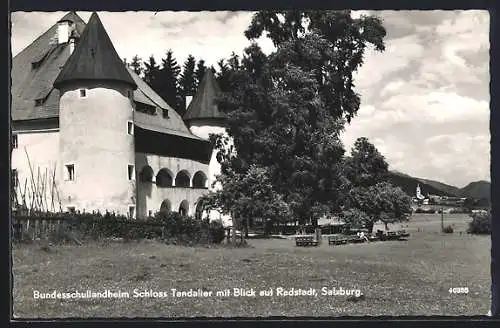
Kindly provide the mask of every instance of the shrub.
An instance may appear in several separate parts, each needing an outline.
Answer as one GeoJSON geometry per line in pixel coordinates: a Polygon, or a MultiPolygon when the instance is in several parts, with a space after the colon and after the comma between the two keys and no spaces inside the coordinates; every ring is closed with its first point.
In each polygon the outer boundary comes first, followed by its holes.
{"type": "Polygon", "coordinates": [[[469,222],[468,232],[472,234],[490,234],[491,232],[491,213],[483,214],[485,213],[474,213],[476,214],[471,214],[472,220],[473,221],[469,222]]]}
{"type": "Polygon", "coordinates": [[[217,221],[212,221],[211,223],[210,221],[210,226],[209,230],[212,243],[221,244],[225,237],[225,230],[221,222],[217,221]]]}
{"type": "MultiPolygon", "coordinates": [[[[221,243],[224,238],[224,228],[220,222],[210,222],[206,220],[199,220],[189,217],[184,217],[175,212],[165,213],[159,213],[153,217],[142,220],[135,220],[112,213],[106,212],[105,214],[97,213],[53,213],[44,215],[38,214],[27,216],[15,216],[13,222],[17,219],[27,219],[52,218],[56,220],[61,220],[60,224],[53,222],[56,226],[47,236],[52,243],[78,242],[80,240],[100,240],[112,238],[121,238],[125,240],[156,239],[167,239],[176,244],[191,244],[221,243]]],[[[40,231],[37,235],[34,231],[28,232],[24,229],[21,239],[27,241],[42,237],[40,231]]]]}
{"type": "Polygon", "coordinates": [[[454,231],[453,227],[449,225],[445,227],[444,226],[443,231],[445,233],[453,233],[454,231]]]}

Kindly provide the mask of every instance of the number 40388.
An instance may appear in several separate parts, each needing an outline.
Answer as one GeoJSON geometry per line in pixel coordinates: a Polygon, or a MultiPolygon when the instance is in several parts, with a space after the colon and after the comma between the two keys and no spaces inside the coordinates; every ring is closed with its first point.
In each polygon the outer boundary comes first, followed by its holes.
{"type": "Polygon", "coordinates": [[[455,287],[453,288],[449,288],[449,293],[452,294],[465,294],[469,293],[469,288],[467,287],[455,287]]]}

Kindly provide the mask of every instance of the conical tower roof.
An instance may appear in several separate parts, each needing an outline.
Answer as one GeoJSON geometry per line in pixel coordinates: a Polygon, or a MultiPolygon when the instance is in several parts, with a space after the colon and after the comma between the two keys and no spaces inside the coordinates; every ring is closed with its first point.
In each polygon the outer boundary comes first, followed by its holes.
{"type": "Polygon", "coordinates": [[[131,85],[134,89],[138,87],[126,69],[125,65],[118,55],[98,15],[94,12],[91,16],[72,54],[53,84],[56,88],[62,84],[72,81],[93,80],[116,81],[120,81],[131,85]]]}
{"type": "Polygon", "coordinates": [[[196,93],[187,109],[183,118],[186,122],[197,120],[223,120],[227,117],[219,110],[215,101],[221,91],[211,68],[207,69],[196,93]]]}

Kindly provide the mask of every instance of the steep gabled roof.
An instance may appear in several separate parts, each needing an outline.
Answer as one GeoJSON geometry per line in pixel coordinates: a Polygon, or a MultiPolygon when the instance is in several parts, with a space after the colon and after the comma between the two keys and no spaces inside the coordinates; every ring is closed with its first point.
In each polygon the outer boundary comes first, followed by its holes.
{"type": "MultiPolygon", "coordinates": [[[[59,113],[59,91],[53,88],[53,83],[60,72],[60,68],[64,65],[70,54],[67,44],[57,45],[56,38],[57,28],[57,24],[55,24],[42,34],[32,43],[20,52],[12,59],[11,80],[12,84],[11,88],[12,102],[11,113],[14,121],[44,118],[57,117],[59,113]],[[36,99],[44,100],[37,106],[34,104],[36,99]]],[[[74,22],[78,33],[82,33],[85,27],[85,22],[74,12],[70,12],[60,19],[74,22]]]]}
{"type": "Polygon", "coordinates": [[[120,81],[128,84],[135,88],[136,84],[126,69],[125,65],[118,55],[98,15],[94,12],[91,16],[76,46],[72,55],[71,55],[54,83],[56,89],[65,82],[83,80],[107,80],[120,81]]]}
{"type": "Polygon", "coordinates": [[[207,69],[205,74],[196,93],[188,107],[184,116],[184,120],[188,122],[195,120],[216,119],[225,120],[225,115],[219,111],[218,107],[215,101],[221,91],[213,73],[212,69],[207,69]]]}
{"type": "Polygon", "coordinates": [[[138,87],[134,92],[134,101],[162,109],[167,109],[169,114],[169,118],[164,118],[160,115],[155,115],[155,116],[135,111],[134,114],[134,123],[138,126],[144,129],[173,135],[195,139],[201,139],[190,132],[179,114],[166,103],[158,94],[131,69],[127,68],[128,72],[134,80],[138,87]]]}

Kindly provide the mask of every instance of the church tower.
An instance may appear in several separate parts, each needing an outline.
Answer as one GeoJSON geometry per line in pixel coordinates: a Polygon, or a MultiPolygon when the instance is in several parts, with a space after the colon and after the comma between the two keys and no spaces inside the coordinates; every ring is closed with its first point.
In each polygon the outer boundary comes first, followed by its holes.
{"type": "MultiPolygon", "coordinates": [[[[133,128],[133,92],[137,86],[116,51],[98,15],[93,12],[72,53],[53,84],[60,93],[59,119],[60,135],[60,160],[63,173],[59,171],[61,178],[61,189],[63,206],[68,209],[83,210],[107,210],[122,214],[135,216],[135,158],[133,128]]],[[[66,42],[73,42],[71,36],[59,36],[66,42]]],[[[67,29],[61,27],[60,32],[64,34],[67,29]]]]}
{"type": "Polygon", "coordinates": [[[421,193],[421,189],[419,184],[417,184],[416,191],[416,198],[420,200],[425,198],[421,193]]]}

